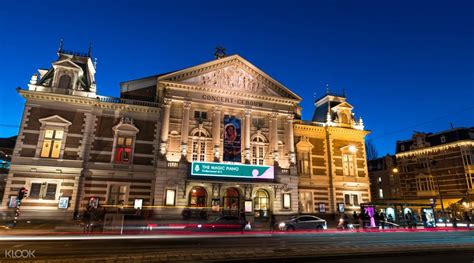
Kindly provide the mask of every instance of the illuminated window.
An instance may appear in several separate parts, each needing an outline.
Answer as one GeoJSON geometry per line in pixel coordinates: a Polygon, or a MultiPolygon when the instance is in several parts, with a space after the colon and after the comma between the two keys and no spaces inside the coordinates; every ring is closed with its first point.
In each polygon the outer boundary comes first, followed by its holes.
{"type": "Polygon", "coordinates": [[[383,189],[379,189],[379,198],[383,199],[383,189]]]}
{"type": "Polygon", "coordinates": [[[283,196],[283,209],[290,209],[291,207],[291,194],[289,193],[284,193],[283,196]]]}
{"type": "Polygon", "coordinates": [[[313,207],[313,193],[309,191],[301,191],[299,194],[300,212],[305,213],[312,213],[314,212],[313,207]]]}
{"type": "Polygon", "coordinates": [[[356,174],[356,169],[355,154],[354,154],[347,153],[342,155],[343,169],[343,175],[346,176],[355,176],[356,174]]]}
{"type": "Polygon", "coordinates": [[[207,203],[207,194],[206,190],[202,187],[195,187],[191,190],[189,198],[189,206],[192,207],[205,207],[207,203]]]}
{"type": "Polygon", "coordinates": [[[127,185],[122,185],[114,184],[109,186],[109,193],[108,197],[107,204],[112,205],[124,205],[127,203],[128,187],[127,185]]]}
{"type": "Polygon", "coordinates": [[[197,129],[192,135],[192,161],[205,161],[206,159],[206,143],[208,139],[207,132],[203,129],[197,129]]]}
{"type": "Polygon", "coordinates": [[[132,137],[128,137],[118,136],[115,151],[115,163],[127,164],[131,163],[131,158],[133,151],[133,139],[132,137]]]}
{"type": "Polygon", "coordinates": [[[168,206],[175,206],[175,201],[176,191],[172,189],[167,189],[166,192],[165,201],[165,205],[168,206]]]}
{"type": "Polygon", "coordinates": [[[43,158],[59,158],[60,156],[61,150],[61,146],[64,135],[64,131],[62,130],[58,130],[47,129],[45,132],[43,143],[40,156],[43,158]]]}
{"type": "Polygon", "coordinates": [[[41,183],[32,183],[30,189],[28,198],[32,199],[37,199],[52,200],[56,200],[57,187],[57,183],[50,183],[45,182],[41,183]]]}
{"type": "Polygon", "coordinates": [[[297,161],[298,159],[298,173],[303,174],[310,174],[310,153],[308,152],[300,152],[299,151],[297,161]]]}
{"type": "Polygon", "coordinates": [[[261,136],[255,136],[252,140],[251,158],[252,164],[257,165],[262,165],[264,164],[265,154],[265,148],[266,144],[265,143],[265,139],[261,136]]]}
{"type": "Polygon", "coordinates": [[[254,209],[255,211],[262,210],[268,210],[269,208],[269,196],[268,192],[262,189],[261,189],[256,192],[254,200],[254,209]]]}

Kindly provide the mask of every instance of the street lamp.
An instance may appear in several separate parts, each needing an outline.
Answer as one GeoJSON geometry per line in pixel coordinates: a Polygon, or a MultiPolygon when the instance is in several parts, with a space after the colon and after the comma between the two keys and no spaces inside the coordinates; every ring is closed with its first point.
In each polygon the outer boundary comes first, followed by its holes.
{"type": "MultiPolygon", "coordinates": [[[[439,183],[438,177],[435,176],[431,173],[432,177],[435,178],[436,183],[438,190],[440,200],[441,204],[441,208],[442,212],[443,220],[445,223],[445,227],[447,227],[447,221],[446,219],[444,206],[443,201],[442,195],[439,183]]],[[[432,163],[433,167],[437,165],[437,161],[435,160],[434,160],[430,163],[432,163]]],[[[431,168],[430,171],[431,172],[431,168]]]]}

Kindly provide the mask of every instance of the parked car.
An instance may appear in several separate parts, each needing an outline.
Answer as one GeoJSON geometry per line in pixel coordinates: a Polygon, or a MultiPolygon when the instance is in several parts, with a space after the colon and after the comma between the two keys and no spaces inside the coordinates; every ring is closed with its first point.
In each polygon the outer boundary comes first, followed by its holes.
{"type": "Polygon", "coordinates": [[[304,230],[320,230],[327,229],[327,224],[326,220],[320,218],[315,216],[307,215],[303,215],[295,217],[294,217],[287,221],[282,222],[278,224],[278,229],[281,230],[285,231],[304,230]]]}
{"type": "Polygon", "coordinates": [[[222,216],[209,223],[205,223],[196,225],[195,227],[193,226],[194,230],[197,231],[238,231],[249,230],[248,222],[247,222],[240,218],[235,216],[222,216]]]}

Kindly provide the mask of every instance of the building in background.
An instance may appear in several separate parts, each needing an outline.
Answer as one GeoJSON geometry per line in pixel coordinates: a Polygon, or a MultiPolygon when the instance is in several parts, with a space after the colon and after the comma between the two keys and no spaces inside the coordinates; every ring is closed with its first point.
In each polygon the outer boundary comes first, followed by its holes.
{"type": "Polygon", "coordinates": [[[348,103],[345,96],[340,96],[329,93],[315,101],[315,111],[311,122],[296,121],[294,129],[297,157],[298,185],[299,197],[299,212],[304,213],[335,214],[344,212],[349,213],[360,210],[360,204],[370,202],[371,198],[365,148],[365,137],[370,133],[365,130],[361,117],[356,121],[353,111],[353,106],[348,103]]]}
{"type": "Polygon", "coordinates": [[[16,141],[17,136],[11,136],[13,137],[4,138],[0,138],[0,196],[3,196],[4,191],[6,183],[7,176],[10,168],[11,158],[16,141]]]}
{"type": "Polygon", "coordinates": [[[396,199],[400,198],[400,182],[398,173],[398,169],[396,163],[396,159],[394,155],[386,155],[386,156],[371,160],[368,161],[368,168],[371,187],[371,194],[373,202],[378,202],[383,200],[387,200],[396,199]]]}
{"type": "Polygon", "coordinates": [[[400,194],[404,199],[411,200],[426,200],[425,202],[434,202],[437,210],[444,209],[448,211],[461,209],[467,211],[472,211],[474,198],[473,178],[474,174],[474,128],[456,128],[436,133],[415,133],[410,140],[398,141],[396,147],[396,155],[400,184],[400,194]]]}

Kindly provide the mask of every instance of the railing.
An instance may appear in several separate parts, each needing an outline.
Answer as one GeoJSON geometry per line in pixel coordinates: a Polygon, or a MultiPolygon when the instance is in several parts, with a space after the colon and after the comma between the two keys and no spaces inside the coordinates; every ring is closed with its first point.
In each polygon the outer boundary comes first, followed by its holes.
{"type": "Polygon", "coordinates": [[[167,162],[168,169],[169,168],[178,168],[179,166],[179,162],[167,162]]]}
{"type": "Polygon", "coordinates": [[[98,95],[97,98],[99,101],[103,102],[112,103],[127,104],[140,106],[151,107],[159,107],[159,103],[155,102],[143,101],[138,100],[126,99],[114,97],[102,96],[98,95]]]}

